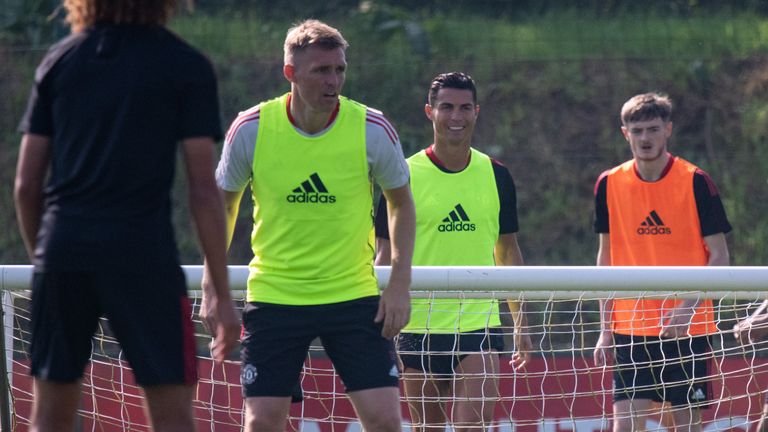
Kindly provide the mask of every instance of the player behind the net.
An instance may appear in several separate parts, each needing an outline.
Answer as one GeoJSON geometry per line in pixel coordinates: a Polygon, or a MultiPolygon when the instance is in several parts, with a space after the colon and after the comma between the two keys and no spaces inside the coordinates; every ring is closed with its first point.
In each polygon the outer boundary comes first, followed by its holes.
{"type": "MultiPolygon", "coordinates": [[[[598,266],[725,266],[729,264],[729,254],[725,236],[731,229],[716,187],[708,174],[687,161],[668,153],[668,142],[672,134],[672,105],[668,97],[654,93],[635,95],[623,105],[621,112],[621,129],[634,158],[603,173],[595,184],[595,230],[599,235],[598,266]]],[[[601,332],[593,354],[598,367],[615,360],[616,366],[613,378],[613,427],[616,432],[645,429],[648,416],[656,411],[659,404],[668,403],[676,430],[701,431],[701,409],[708,407],[710,398],[709,365],[713,356],[710,335],[717,331],[711,300],[701,298],[677,300],[671,295],[663,299],[656,297],[600,300],[601,332]]]]}
{"type": "MultiPolygon", "coordinates": [[[[416,205],[416,230],[414,265],[463,266],[523,265],[516,234],[518,227],[515,186],[507,167],[470,146],[479,111],[475,83],[469,75],[459,72],[439,74],[432,80],[424,110],[433,127],[433,144],[407,159],[411,174],[411,187],[416,205]]],[[[448,421],[461,430],[481,430],[491,425],[495,404],[498,399],[499,351],[504,350],[498,301],[486,299],[436,299],[413,299],[411,321],[398,338],[398,348],[404,369],[404,387],[414,427],[418,430],[444,430],[448,421]],[[446,416],[446,402],[452,400],[452,415],[446,416]]],[[[521,368],[529,358],[531,342],[526,330],[526,319],[519,302],[509,302],[515,322],[515,351],[511,364],[521,368]]],[[[377,265],[389,265],[390,243],[387,222],[387,201],[382,197],[376,217],[377,265]]]]}
{"type": "MultiPolygon", "coordinates": [[[[744,346],[756,346],[765,340],[768,335],[768,300],[764,300],[761,304],[750,316],[738,322],[733,328],[734,336],[739,343],[744,346]]],[[[768,432],[768,392],[766,392],[763,408],[760,418],[754,432],[768,432]]]]}

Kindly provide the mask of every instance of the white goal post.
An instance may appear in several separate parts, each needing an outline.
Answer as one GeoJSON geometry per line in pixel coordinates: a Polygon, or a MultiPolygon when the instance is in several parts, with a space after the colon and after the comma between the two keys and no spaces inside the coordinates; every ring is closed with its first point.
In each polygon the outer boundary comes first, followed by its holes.
{"type": "MultiPolygon", "coordinates": [[[[590,353],[599,330],[597,300],[619,298],[712,298],[719,330],[713,337],[714,383],[713,406],[705,417],[705,431],[748,431],[756,422],[768,389],[768,342],[744,348],[735,344],[730,330],[736,321],[744,318],[768,296],[768,267],[625,267],[527,266],[523,267],[414,267],[412,279],[412,297],[462,299],[486,298],[524,300],[535,357],[525,372],[513,371],[506,364],[513,349],[508,311],[501,310],[505,344],[501,369],[493,376],[498,379],[501,394],[496,402],[497,412],[490,430],[497,432],[607,431],[611,396],[611,368],[593,366],[590,353]]],[[[0,265],[0,290],[3,312],[4,384],[0,398],[0,430],[28,430],[31,391],[26,350],[29,339],[29,288],[32,266],[0,265]]],[[[86,376],[80,430],[147,430],[136,385],[107,326],[101,326],[94,340],[94,356],[86,376]]],[[[183,266],[194,307],[198,346],[200,383],[195,404],[198,430],[238,431],[242,420],[242,402],[239,385],[239,361],[235,352],[223,367],[213,365],[205,347],[210,338],[203,331],[197,315],[202,266],[183,266]]],[[[313,345],[302,373],[305,403],[292,405],[289,430],[313,432],[324,430],[361,431],[338,378],[320,346],[313,345]]],[[[230,266],[230,282],[236,298],[242,301],[248,273],[248,266],[230,266]]],[[[386,287],[390,268],[375,267],[381,288],[386,287]]],[[[413,427],[404,407],[404,431],[413,427]]]]}
{"type": "MultiPolygon", "coordinates": [[[[448,267],[425,266],[413,268],[411,291],[490,291],[499,290],[507,292],[523,291],[535,296],[542,296],[531,292],[546,292],[545,299],[553,291],[561,292],[576,291],[622,291],[631,296],[633,291],[675,291],[689,289],[703,292],[714,291],[751,292],[768,290],[768,266],[736,267],[732,266],[712,267],[679,266],[661,267],[624,266],[606,267],[576,266],[468,267],[448,267]]],[[[13,291],[28,288],[32,273],[32,265],[1,265],[0,270],[0,288],[13,291]]],[[[234,265],[228,267],[232,289],[245,289],[248,273],[248,266],[234,265]]],[[[202,273],[202,265],[184,265],[189,290],[199,290],[202,273]]],[[[375,267],[381,288],[385,287],[389,277],[390,267],[375,267]]]]}
{"type": "MultiPolygon", "coordinates": [[[[520,293],[527,298],[573,298],[573,293],[578,293],[580,298],[596,298],[588,293],[614,291],[630,297],[650,291],[663,291],[730,292],[732,297],[751,296],[758,291],[768,292],[768,266],[735,267],[731,266],[713,267],[680,266],[660,267],[626,266],[604,267],[576,266],[466,267],[422,266],[413,268],[411,290],[415,292],[437,291],[442,292],[471,291],[479,293],[488,292],[520,293]]],[[[28,289],[32,273],[32,265],[2,265],[0,269],[0,289],[10,291],[28,289]]],[[[248,273],[248,265],[229,266],[230,285],[233,290],[245,290],[248,273]]],[[[193,291],[199,290],[203,266],[186,264],[183,268],[187,278],[188,288],[193,291]]],[[[380,287],[386,287],[390,271],[390,267],[375,267],[380,287]]]]}

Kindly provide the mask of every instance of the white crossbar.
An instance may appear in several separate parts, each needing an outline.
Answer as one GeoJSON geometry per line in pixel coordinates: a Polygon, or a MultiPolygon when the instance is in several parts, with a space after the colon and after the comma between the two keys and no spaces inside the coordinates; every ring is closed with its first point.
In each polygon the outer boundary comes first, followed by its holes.
{"type": "MultiPolygon", "coordinates": [[[[619,293],[623,297],[635,297],[651,293],[672,294],[682,297],[696,297],[708,292],[727,292],[727,297],[744,298],[754,298],[756,293],[768,293],[768,267],[601,267],[579,266],[526,266],[522,267],[413,267],[412,290],[421,298],[420,292],[433,292],[434,296],[455,297],[457,292],[471,292],[471,297],[485,297],[508,298],[513,294],[516,298],[588,299],[605,298],[606,291],[619,293]]],[[[32,266],[24,265],[0,265],[0,289],[10,291],[28,289],[32,273],[32,266]]],[[[229,266],[232,290],[245,290],[248,273],[248,266],[229,266]]],[[[199,290],[203,266],[183,266],[189,289],[193,291],[199,290]]],[[[390,272],[390,267],[375,267],[380,286],[385,288],[390,272]]]]}

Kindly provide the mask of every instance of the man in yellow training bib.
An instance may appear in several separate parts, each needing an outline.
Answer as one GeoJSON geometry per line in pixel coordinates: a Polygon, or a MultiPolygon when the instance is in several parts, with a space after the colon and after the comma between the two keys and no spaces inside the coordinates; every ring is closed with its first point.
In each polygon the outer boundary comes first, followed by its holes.
{"type": "MultiPolygon", "coordinates": [[[[289,30],[284,45],[284,76],[291,84],[291,92],[242,112],[230,126],[217,172],[217,181],[224,194],[230,240],[244,189],[251,186],[254,224],[251,239],[253,253],[247,287],[247,301],[243,315],[244,331],[241,378],[246,410],[245,431],[284,431],[292,392],[296,386],[312,339],[319,338],[342,380],[364,428],[371,431],[399,431],[401,427],[397,367],[392,338],[406,325],[410,314],[409,290],[415,213],[408,183],[409,175],[396,131],[382,113],[341,96],[347,65],[344,54],[348,45],[338,30],[316,20],[306,20],[289,30]],[[393,232],[392,271],[388,286],[380,295],[373,266],[373,181],[377,182],[390,203],[390,225],[393,232]]],[[[204,281],[204,301],[208,290],[204,281]]]]}
{"type": "MultiPolygon", "coordinates": [[[[471,147],[471,139],[479,111],[474,81],[465,73],[453,72],[435,76],[430,87],[425,112],[433,124],[434,144],[410,157],[411,185],[417,212],[414,263],[418,265],[460,266],[473,265],[522,265],[523,261],[516,237],[518,229],[515,187],[510,173],[503,165],[471,147]]],[[[413,301],[411,321],[398,339],[398,348],[404,368],[404,386],[415,431],[443,431],[449,417],[456,430],[484,430],[491,425],[498,396],[499,351],[503,349],[498,301],[483,299],[419,299],[413,301]],[[452,398],[452,416],[446,414],[445,398],[452,398]]],[[[529,336],[524,333],[525,318],[517,303],[510,302],[516,324],[516,352],[511,363],[519,368],[527,361],[531,345],[529,336]]],[[[388,265],[392,243],[387,226],[387,207],[381,202],[376,220],[377,246],[377,265],[388,265]]]]}

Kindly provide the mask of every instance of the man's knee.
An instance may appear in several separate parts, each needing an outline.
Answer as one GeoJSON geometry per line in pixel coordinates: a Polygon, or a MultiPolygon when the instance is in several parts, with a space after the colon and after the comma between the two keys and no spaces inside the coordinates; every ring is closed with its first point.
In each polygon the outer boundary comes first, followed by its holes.
{"type": "Polygon", "coordinates": [[[245,432],[281,432],[284,430],[290,408],[290,397],[248,397],[246,399],[245,432]]]}
{"type": "Polygon", "coordinates": [[[624,416],[614,416],[613,421],[613,432],[628,432],[645,431],[645,418],[643,417],[638,418],[631,415],[626,415],[624,416]]]}
{"type": "Polygon", "coordinates": [[[460,403],[454,402],[454,410],[453,421],[458,424],[465,425],[471,425],[475,427],[479,425],[488,425],[492,423],[495,412],[495,400],[489,399],[483,399],[485,400],[463,401],[460,403]]]}
{"type": "Polygon", "coordinates": [[[52,431],[70,430],[74,427],[77,410],[80,398],[80,382],[64,384],[35,379],[35,398],[32,415],[32,426],[31,430],[43,432],[52,431]],[[56,401],[56,403],[49,402],[56,401]]]}
{"type": "Polygon", "coordinates": [[[631,432],[646,431],[647,414],[652,410],[653,402],[649,400],[621,400],[614,403],[613,408],[613,432],[631,432]]]}
{"type": "Polygon", "coordinates": [[[402,421],[399,412],[381,412],[374,416],[372,416],[365,421],[363,425],[366,430],[388,432],[400,432],[401,430],[402,421]]]}
{"type": "Polygon", "coordinates": [[[258,415],[246,415],[244,430],[247,432],[282,432],[285,427],[285,423],[286,419],[273,419],[258,415]]]}
{"type": "Polygon", "coordinates": [[[149,414],[153,430],[165,432],[186,431],[194,430],[194,419],[192,406],[194,391],[194,387],[190,385],[159,385],[144,387],[145,400],[149,414]]]}

